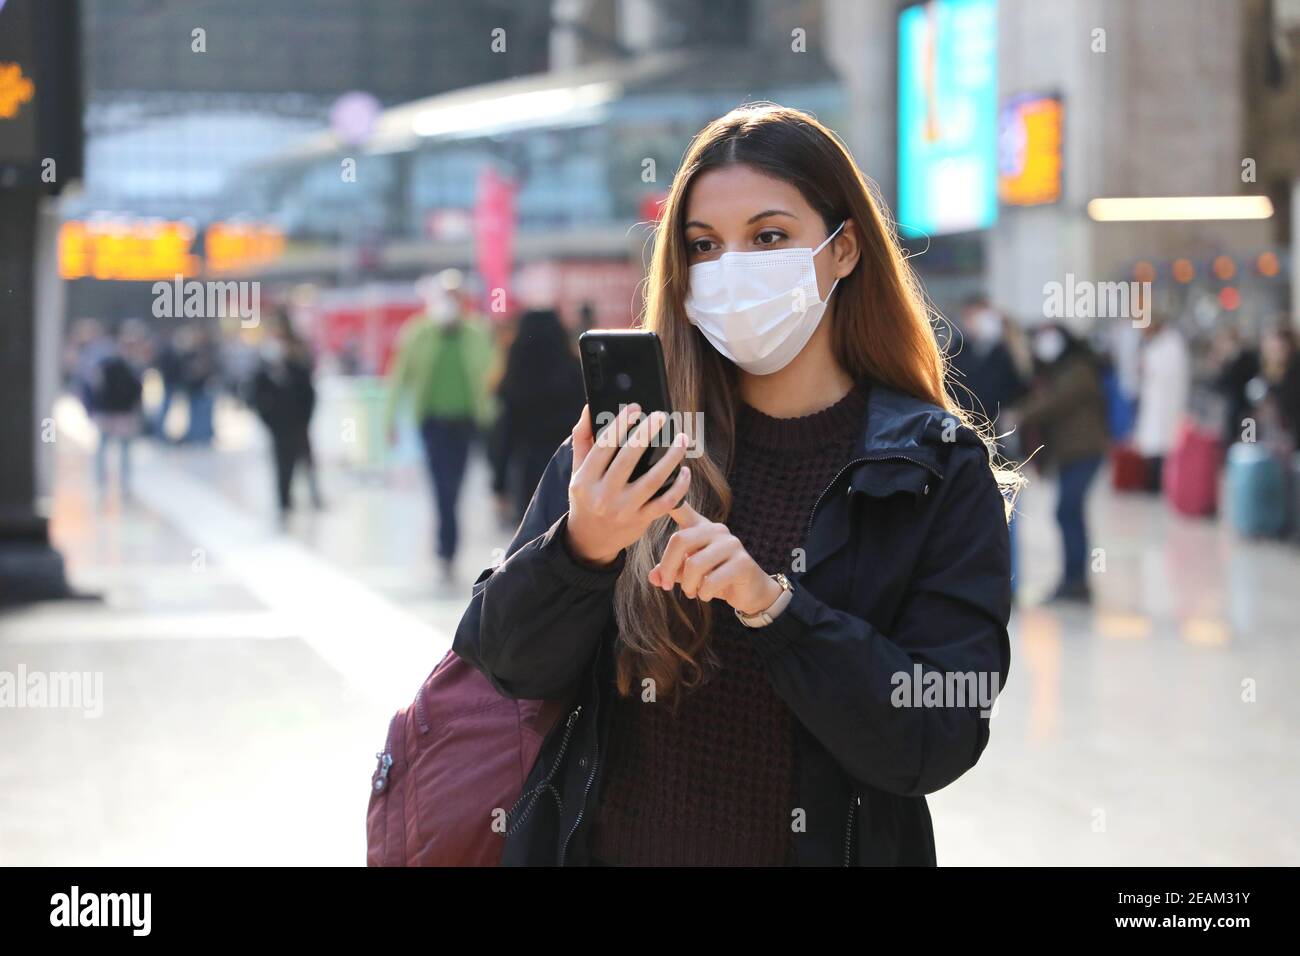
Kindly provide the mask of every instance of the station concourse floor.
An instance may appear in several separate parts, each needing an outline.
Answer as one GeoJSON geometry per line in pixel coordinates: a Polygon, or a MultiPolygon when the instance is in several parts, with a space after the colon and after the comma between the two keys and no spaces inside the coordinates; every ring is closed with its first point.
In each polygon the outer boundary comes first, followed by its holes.
{"type": "MultiPolygon", "coordinates": [[[[473,579],[510,537],[493,515],[482,456],[473,457],[461,507],[463,540],[457,584],[444,585],[431,556],[430,498],[419,465],[409,460],[376,474],[323,463],[324,512],[301,508],[284,533],[275,524],[269,457],[257,427],[227,407],[212,450],[136,443],[132,500],[95,500],[91,436],[72,422],[54,454],[50,529],[74,587],[102,599],[40,604],[0,616],[0,671],[103,673],[102,716],[71,709],[0,708],[0,864],[99,865],[362,864],[369,779],[393,709],[405,704],[449,644],[473,579]]],[[[1173,516],[1158,498],[1114,495],[1102,473],[1090,500],[1094,547],[1104,549],[1105,570],[1092,575],[1097,598],[1091,608],[1042,605],[1059,567],[1051,482],[1038,478],[1020,499],[1020,599],[1012,621],[1012,668],[992,723],[991,741],[977,767],[930,799],[940,865],[1297,865],[1300,857],[1300,545],[1238,539],[1224,521],[1173,516]]]]}

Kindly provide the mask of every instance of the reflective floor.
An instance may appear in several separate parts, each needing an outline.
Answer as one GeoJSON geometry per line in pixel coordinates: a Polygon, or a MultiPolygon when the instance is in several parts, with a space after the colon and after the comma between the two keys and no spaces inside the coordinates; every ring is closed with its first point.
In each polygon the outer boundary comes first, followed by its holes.
{"type": "MultiPolygon", "coordinates": [[[[286,534],[274,526],[270,467],[256,427],[227,409],[217,450],[136,446],[133,500],[95,500],[89,428],[67,404],[60,408],[51,529],[75,587],[100,599],[43,605],[0,617],[0,671],[102,673],[102,715],[41,707],[0,708],[0,864],[351,864],[364,860],[364,816],[371,770],[393,709],[404,704],[448,644],[471,581],[509,536],[497,525],[486,491],[486,468],[475,459],[465,494],[460,582],[446,586],[430,560],[429,502],[422,475],[411,460],[376,474],[330,464],[324,470],[325,511],[300,511],[286,534]]],[[[1237,540],[1224,523],[1180,520],[1151,498],[1112,495],[1100,481],[1092,497],[1097,600],[1092,610],[1038,606],[1059,568],[1050,485],[1040,480],[1020,501],[1021,603],[1013,620],[1013,669],[994,718],[991,744],[977,768],[931,799],[940,864],[1300,864],[1300,703],[1293,694],[1300,674],[1300,546],[1237,540]]]]}

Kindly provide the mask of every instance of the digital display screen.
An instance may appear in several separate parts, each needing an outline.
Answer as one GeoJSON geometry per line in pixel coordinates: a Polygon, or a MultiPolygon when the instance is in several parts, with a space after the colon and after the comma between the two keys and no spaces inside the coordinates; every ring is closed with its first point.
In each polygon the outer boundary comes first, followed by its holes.
{"type": "Polygon", "coordinates": [[[931,0],[904,9],[899,13],[898,200],[897,216],[902,234],[911,237],[956,233],[988,228],[997,220],[997,0],[931,0]]]}
{"type": "Polygon", "coordinates": [[[34,19],[30,2],[0,3],[0,163],[25,165],[37,161],[36,103],[35,90],[34,19]]]}
{"type": "Polygon", "coordinates": [[[1017,206],[1029,206],[1053,203],[1060,199],[1062,186],[1062,148],[1063,110],[1060,98],[1053,95],[1023,94],[1006,101],[1000,114],[999,127],[998,194],[1002,203],[1017,206]]]}

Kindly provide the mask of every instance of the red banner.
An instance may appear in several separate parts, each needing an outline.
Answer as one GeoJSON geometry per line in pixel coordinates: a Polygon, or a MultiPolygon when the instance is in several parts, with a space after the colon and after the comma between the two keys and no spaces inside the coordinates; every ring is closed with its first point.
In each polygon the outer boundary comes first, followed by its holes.
{"type": "Polygon", "coordinates": [[[486,167],[480,175],[474,212],[477,268],[484,284],[484,297],[483,308],[486,314],[496,321],[502,321],[513,309],[509,291],[516,224],[514,184],[491,167],[486,167]]]}

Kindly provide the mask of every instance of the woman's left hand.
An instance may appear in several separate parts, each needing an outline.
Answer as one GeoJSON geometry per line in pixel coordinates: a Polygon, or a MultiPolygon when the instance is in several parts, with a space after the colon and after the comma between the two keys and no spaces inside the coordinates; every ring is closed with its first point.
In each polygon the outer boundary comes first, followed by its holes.
{"type": "Polygon", "coordinates": [[[671,537],[660,561],[649,573],[649,583],[669,591],[677,583],[687,597],[707,601],[719,598],[744,614],[755,614],[770,607],[781,594],[781,586],[752,559],[741,543],[724,524],[708,521],[684,503],[669,513],[680,528],[671,537]]]}

